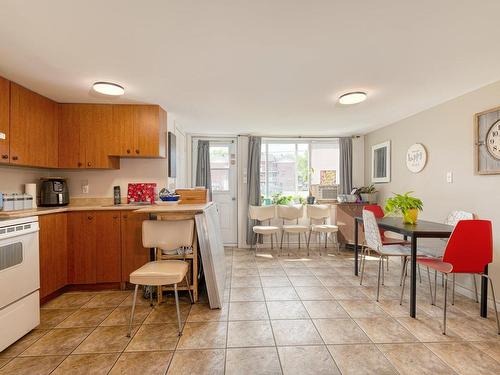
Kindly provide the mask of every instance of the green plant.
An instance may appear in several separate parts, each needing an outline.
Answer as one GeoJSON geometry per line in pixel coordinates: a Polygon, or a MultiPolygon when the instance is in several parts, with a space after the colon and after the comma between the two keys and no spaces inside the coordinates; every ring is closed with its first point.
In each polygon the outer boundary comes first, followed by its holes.
{"type": "Polygon", "coordinates": [[[281,205],[286,205],[293,201],[293,196],[285,196],[280,193],[276,193],[272,195],[272,204],[281,205]]]}
{"type": "Polygon", "coordinates": [[[387,199],[385,208],[384,209],[386,214],[391,214],[395,215],[400,213],[404,215],[411,209],[423,210],[423,202],[418,198],[410,196],[413,192],[410,191],[403,194],[392,193],[396,196],[387,199]]]}
{"type": "Polygon", "coordinates": [[[358,193],[363,194],[372,194],[378,192],[373,184],[368,186],[364,186],[360,188],[359,187],[358,193]]]}

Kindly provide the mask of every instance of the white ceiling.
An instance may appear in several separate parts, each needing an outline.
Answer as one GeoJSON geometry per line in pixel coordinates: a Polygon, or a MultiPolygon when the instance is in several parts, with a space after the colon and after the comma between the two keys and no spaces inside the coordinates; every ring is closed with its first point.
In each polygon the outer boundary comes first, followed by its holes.
{"type": "Polygon", "coordinates": [[[500,79],[500,29],[499,24],[500,0],[361,0],[357,1],[253,0],[166,1],[158,0],[0,0],[0,74],[60,102],[103,102],[89,90],[93,81],[108,80],[123,84],[127,93],[120,101],[159,103],[172,113],[186,131],[202,133],[247,133],[299,135],[340,135],[364,133],[500,79]],[[349,90],[366,90],[370,96],[366,102],[346,108],[336,103],[337,96],[349,90]]]}

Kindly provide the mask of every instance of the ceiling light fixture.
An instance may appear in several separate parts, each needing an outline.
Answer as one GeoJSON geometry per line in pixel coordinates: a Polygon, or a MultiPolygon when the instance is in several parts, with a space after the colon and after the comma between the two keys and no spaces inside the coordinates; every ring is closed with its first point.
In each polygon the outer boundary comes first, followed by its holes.
{"type": "Polygon", "coordinates": [[[338,100],[340,104],[348,105],[355,104],[363,102],[367,98],[367,94],[364,92],[350,92],[340,96],[338,100]]]}
{"type": "Polygon", "coordinates": [[[92,87],[93,87],[93,90],[99,93],[106,95],[115,96],[119,96],[123,95],[125,91],[123,87],[117,84],[109,82],[95,82],[92,87]]]}

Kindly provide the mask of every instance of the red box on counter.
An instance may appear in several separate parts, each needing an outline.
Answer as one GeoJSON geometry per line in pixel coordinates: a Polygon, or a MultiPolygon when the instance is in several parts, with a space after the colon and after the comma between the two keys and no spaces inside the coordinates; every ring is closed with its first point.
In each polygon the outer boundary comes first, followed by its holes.
{"type": "Polygon", "coordinates": [[[127,199],[127,203],[130,204],[139,203],[143,203],[154,204],[155,200],[155,195],[156,183],[129,183],[128,186],[127,199]]]}

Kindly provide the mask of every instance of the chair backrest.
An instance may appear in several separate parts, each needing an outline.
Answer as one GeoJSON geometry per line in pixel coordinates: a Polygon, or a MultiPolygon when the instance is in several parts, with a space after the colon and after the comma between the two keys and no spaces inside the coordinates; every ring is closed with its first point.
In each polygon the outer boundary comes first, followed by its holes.
{"type": "Polygon", "coordinates": [[[460,210],[456,211],[451,211],[445,220],[444,223],[448,225],[455,226],[456,226],[459,221],[464,220],[473,220],[476,216],[472,213],[464,211],[458,211],[460,210]]]}
{"type": "Polygon", "coordinates": [[[278,217],[284,220],[297,220],[303,217],[303,207],[302,203],[297,205],[278,205],[277,208],[277,213],[278,217]]]}
{"type": "Polygon", "coordinates": [[[377,223],[375,214],[371,211],[363,209],[362,213],[365,239],[367,245],[370,248],[377,251],[381,250],[382,246],[381,234],[377,223]]]}
{"type": "Polygon", "coordinates": [[[180,247],[187,247],[192,246],[194,231],[194,220],[175,220],[170,221],[156,220],[144,220],[142,226],[142,239],[143,247],[148,248],[158,248],[164,250],[174,250],[180,247]]]}
{"type": "Polygon", "coordinates": [[[363,210],[367,210],[373,212],[376,218],[382,218],[386,215],[385,214],[381,206],[379,205],[365,205],[367,206],[363,206],[363,210]]]}
{"type": "Polygon", "coordinates": [[[443,257],[443,261],[452,264],[453,268],[453,272],[462,273],[481,273],[486,265],[492,262],[493,256],[493,250],[492,227],[491,221],[485,220],[463,220],[458,222],[447,244],[443,257]]]}
{"type": "Polygon", "coordinates": [[[307,205],[307,214],[308,218],[316,220],[318,220],[330,218],[331,214],[331,205],[327,204],[316,204],[312,205],[307,205]]]}
{"type": "Polygon", "coordinates": [[[275,217],[276,209],[274,205],[266,206],[254,206],[250,205],[249,207],[248,214],[250,219],[260,221],[264,221],[273,219],[275,217]]]}

